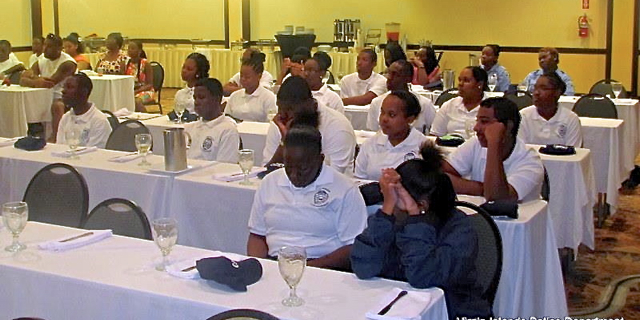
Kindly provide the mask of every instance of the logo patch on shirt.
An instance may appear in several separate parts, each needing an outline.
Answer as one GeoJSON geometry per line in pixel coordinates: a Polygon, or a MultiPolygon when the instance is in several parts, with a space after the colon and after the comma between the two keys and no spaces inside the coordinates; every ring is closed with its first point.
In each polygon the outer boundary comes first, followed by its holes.
{"type": "Polygon", "coordinates": [[[405,161],[411,160],[416,158],[416,154],[414,152],[410,152],[406,154],[405,153],[404,160],[405,161]]]}
{"type": "Polygon", "coordinates": [[[329,200],[329,195],[330,191],[326,188],[322,188],[314,194],[313,203],[314,206],[319,207],[323,206],[327,204],[329,200]]]}
{"type": "Polygon", "coordinates": [[[560,124],[558,128],[558,135],[563,138],[564,138],[567,132],[567,128],[565,124],[560,124]]]}
{"type": "Polygon", "coordinates": [[[81,133],[80,140],[80,144],[84,146],[85,146],[88,144],[89,140],[89,128],[84,128],[81,133]]]}
{"type": "Polygon", "coordinates": [[[210,151],[210,148],[211,150],[213,144],[213,140],[212,137],[208,136],[207,136],[204,140],[202,144],[202,149],[205,151],[210,151]]]}

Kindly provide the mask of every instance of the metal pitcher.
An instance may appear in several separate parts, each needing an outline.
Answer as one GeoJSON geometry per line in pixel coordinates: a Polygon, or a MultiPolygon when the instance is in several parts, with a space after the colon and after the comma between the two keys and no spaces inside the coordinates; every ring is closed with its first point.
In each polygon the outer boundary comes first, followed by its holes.
{"type": "Polygon", "coordinates": [[[445,69],[442,73],[442,76],[443,90],[446,90],[451,89],[455,87],[455,74],[454,70],[449,69],[445,69]]]}
{"type": "Polygon", "coordinates": [[[165,171],[178,171],[187,169],[187,142],[184,128],[170,128],[163,131],[164,144],[165,148],[165,171]]]}

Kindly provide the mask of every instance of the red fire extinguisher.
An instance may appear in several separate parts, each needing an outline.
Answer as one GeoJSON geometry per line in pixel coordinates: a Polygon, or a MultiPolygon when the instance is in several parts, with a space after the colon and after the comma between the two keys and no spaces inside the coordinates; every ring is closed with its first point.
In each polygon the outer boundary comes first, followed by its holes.
{"type": "Polygon", "coordinates": [[[589,35],[589,22],[586,13],[578,18],[578,23],[579,37],[583,38],[587,38],[589,35]]]}

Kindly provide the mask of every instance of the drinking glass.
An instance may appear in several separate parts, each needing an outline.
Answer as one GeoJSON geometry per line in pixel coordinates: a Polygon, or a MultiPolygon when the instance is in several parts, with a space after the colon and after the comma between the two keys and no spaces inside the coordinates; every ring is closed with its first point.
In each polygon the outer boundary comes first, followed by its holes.
{"type": "Polygon", "coordinates": [[[161,251],[162,255],[162,263],[156,266],[156,270],[161,271],[165,271],[168,264],[168,257],[174,245],[176,244],[178,235],[177,222],[175,219],[169,218],[161,218],[156,220],[152,221],[152,232],[154,241],[161,251]]]}
{"type": "Polygon", "coordinates": [[[76,150],[79,145],[81,141],[81,136],[82,132],[78,126],[74,125],[70,125],[69,127],[65,128],[65,138],[66,142],[69,147],[71,155],[70,156],[71,159],[77,159],[80,157],[76,154],[76,150]]]}
{"type": "Polygon", "coordinates": [[[181,118],[186,108],[184,104],[182,103],[175,103],[174,110],[175,113],[177,117],[176,123],[182,123],[182,119],[181,118]]]}
{"type": "Polygon", "coordinates": [[[300,306],[304,304],[304,300],[296,295],[296,287],[300,281],[304,272],[306,265],[307,256],[305,248],[293,246],[285,246],[280,249],[278,253],[278,264],[280,273],[290,289],[290,292],[288,297],[282,300],[282,305],[290,307],[300,306]]]}
{"type": "Polygon", "coordinates": [[[246,185],[251,185],[252,183],[248,180],[248,176],[254,164],[254,151],[250,149],[243,149],[239,151],[239,164],[243,174],[244,174],[244,180],[239,184],[246,185]]]}
{"type": "Polygon", "coordinates": [[[517,87],[518,92],[518,96],[522,96],[524,94],[521,92],[526,92],[528,91],[528,87],[526,82],[522,81],[524,82],[519,83],[517,87]]]}
{"type": "Polygon", "coordinates": [[[28,216],[28,206],[26,202],[10,202],[3,204],[2,209],[3,222],[5,227],[10,231],[13,237],[12,245],[6,247],[5,250],[11,252],[17,252],[25,249],[26,245],[19,243],[19,236],[27,224],[28,216]]]}
{"type": "Polygon", "coordinates": [[[137,165],[142,166],[148,166],[152,164],[147,161],[147,155],[152,145],[152,138],[151,134],[144,133],[140,133],[135,135],[135,144],[139,154],[141,154],[143,157],[142,161],[137,165]]]}
{"type": "Polygon", "coordinates": [[[496,74],[491,74],[488,79],[488,86],[491,92],[493,92],[497,84],[498,79],[496,74]]]}
{"type": "Polygon", "coordinates": [[[623,89],[622,83],[618,82],[614,82],[610,85],[612,86],[612,90],[615,96],[616,101],[617,100],[619,96],[623,89]]]}

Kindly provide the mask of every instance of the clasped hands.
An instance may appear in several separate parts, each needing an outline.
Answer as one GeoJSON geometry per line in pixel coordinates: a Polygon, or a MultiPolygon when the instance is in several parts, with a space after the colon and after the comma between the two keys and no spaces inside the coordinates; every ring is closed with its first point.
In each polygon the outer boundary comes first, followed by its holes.
{"type": "Polygon", "coordinates": [[[390,215],[395,215],[397,212],[396,208],[406,212],[410,215],[420,215],[420,209],[417,203],[403,186],[401,183],[401,178],[394,168],[386,168],[382,170],[382,174],[379,182],[380,184],[380,188],[384,198],[382,209],[383,213],[390,215]]]}

